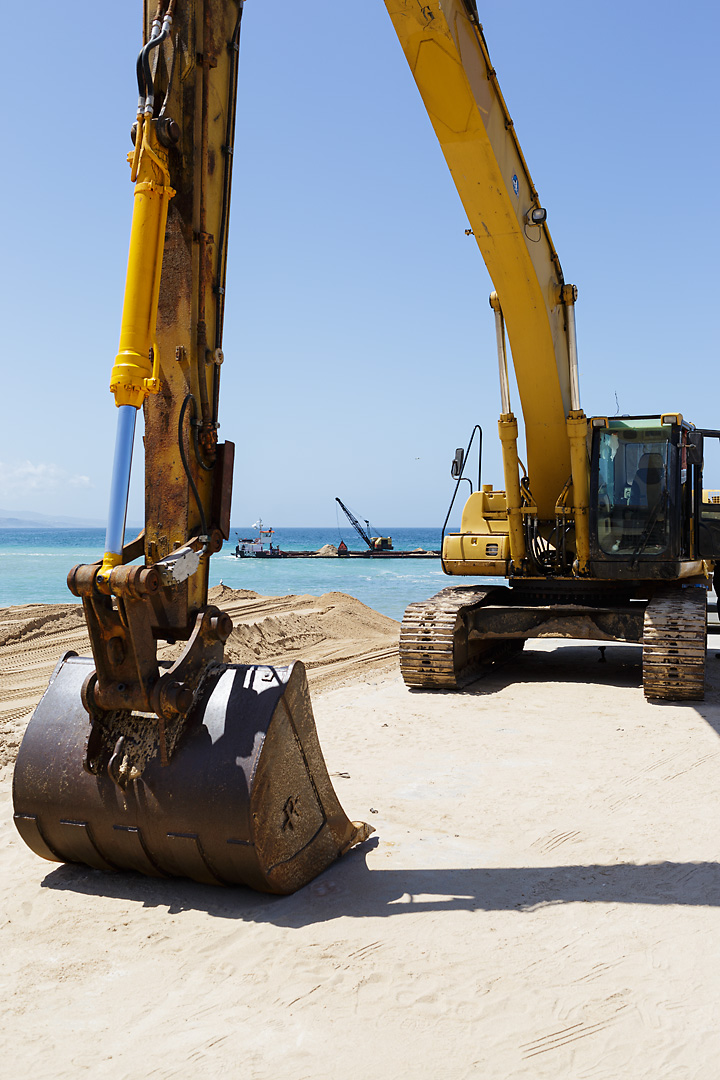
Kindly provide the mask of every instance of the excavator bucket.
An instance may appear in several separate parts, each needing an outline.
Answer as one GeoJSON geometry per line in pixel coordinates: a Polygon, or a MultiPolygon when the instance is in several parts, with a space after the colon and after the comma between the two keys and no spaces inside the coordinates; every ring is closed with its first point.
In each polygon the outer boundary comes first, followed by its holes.
{"type": "Polygon", "coordinates": [[[157,717],[138,717],[138,739],[150,737],[150,756],[140,775],[119,780],[110,768],[95,776],[85,768],[91,723],[81,701],[81,685],[94,668],[94,661],[69,652],[61,659],[27,729],[18,755],[13,784],[15,823],[26,844],[37,854],[52,861],[83,863],[102,870],[132,870],[153,876],[180,876],[211,884],[242,884],[266,892],[286,894],[299,889],[372,831],[366,824],[349,822],[333,789],[318,741],[303,663],[297,662],[287,667],[219,665],[209,670],[180,742],[169,763],[163,764],[152,733],[157,731],[157,717]]]}

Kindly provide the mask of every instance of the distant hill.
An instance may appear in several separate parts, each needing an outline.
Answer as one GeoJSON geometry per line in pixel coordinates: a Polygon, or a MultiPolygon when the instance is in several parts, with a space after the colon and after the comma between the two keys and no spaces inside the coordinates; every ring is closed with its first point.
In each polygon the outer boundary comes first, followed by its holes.
{"type": "Polygon", "coordinates": [[[61,515],[54,516],[28,511],[9,510],[0,508],[0,528],[95,528],[104,527],[104,521],[97,519],[86,519],[69,517],[61,515]]]}

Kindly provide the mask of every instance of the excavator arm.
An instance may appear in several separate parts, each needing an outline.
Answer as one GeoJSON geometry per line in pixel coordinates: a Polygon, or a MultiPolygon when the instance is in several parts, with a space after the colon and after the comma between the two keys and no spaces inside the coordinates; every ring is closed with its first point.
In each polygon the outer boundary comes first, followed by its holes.
{"type": "Polygon", "coordinates": [[[528,475],[540,519],[554,518],[556,502],[572,471],[566,419],[571,410],[579,410],[579,395],[571,386],[571,372],[578,370],[572,355],[575,289],[565,283],[560,262],[545,221],[545,213],[529,171],[487,50],[474,0],[385,0],[386,6],[460,196],[473,233],[496,290],[509,337],[525,426],[528,475]]]}
{"type": "MultiPolygon", "coordinates": [[[[109,381],[119,412],[105,551],[101,566],[79,566],[70,571],[69,588],[83,599],[95,663],[82,694],[90,715],[105,719],[118,711],[150,711],[162,718],[160,754],[166,759],[174,742],[165,728],[179,725],[192,706],[208,664],[222,661],[223,645],[232,628],[229,618],[207,604],[209,556],[229,537],[234,444],[217,442],[218,409],[235,97],[243,4],[208,2],[195,11],[172,0],[146,13],[145,40],[137,62],[138,102],[128,162],[135,193],[119,348],[109,381]],[[145,412],[145,530],[141,545],[123,545],[136,412],[145,412]],[[179,659],[167,670],[160,670],[156,648],[162,641],[188,642],[179,659]],[[140,554],[145,566],[130,565],[140,554]]],[[[121,737],[115,722],[107,738],[121,737]]]]}
{"type": "Polygon", "coordinates": [[[16,824],[27,845],[47,860],[83,862],[102,869],[132,869],[153,875],[178,875],[218,884],[242,883],[266,891],[291,892],[305,884],[350,846],[368,836],[369,826],[348,821],[332,788],[317,737],[303,664],[284,667],[224,664],[224,644],[233,629],[229,616],[208,603],[208,560],[229,536],[233,446],[217,440],[219,392],[239,45],[243,0],[161,0],[145,14],[144,43],[137,60],[138,101],[129,160],[134,205],[119,348],[109,380],[119,415],[103,561],[73,568],[67,581],[72,592],[82,598],[93,657],[63,656],[27,729],[17,760],[13,786],[16,824]],[[124,535],[136,416],[141,407],[145,415],[145,530],[128,545],[124,535]],[[174,662],[160,660],[157,648],[164,643],[183,646],[174,662]]]}

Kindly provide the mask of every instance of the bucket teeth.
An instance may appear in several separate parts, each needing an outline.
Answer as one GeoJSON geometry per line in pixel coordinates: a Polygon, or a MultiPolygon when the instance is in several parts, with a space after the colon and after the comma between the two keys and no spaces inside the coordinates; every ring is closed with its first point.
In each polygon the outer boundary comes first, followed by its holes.
{"type": "Polygon", "coordinates": [[[368,838],[370,827],[347,819],[331,783],[317,737],[304,668],[300,662],[287,667],[220,665],[212,673],[171,762],[163,767],[159,753],[150,757],[140,776],[120,786],[107,769],[97,776],[84,769],[89,723],[79,695],[82,683],[93,667],[93,660],[70,655],[61,661],[28,726],[15,767],[13,790],[16,827],[30,848],[45,859],[80,863],[104,870],[132,870],[155,876],[182,876],[210,884],[244,884],[265,892],[290,893],[306,884],[352,846],[368,838]]]}

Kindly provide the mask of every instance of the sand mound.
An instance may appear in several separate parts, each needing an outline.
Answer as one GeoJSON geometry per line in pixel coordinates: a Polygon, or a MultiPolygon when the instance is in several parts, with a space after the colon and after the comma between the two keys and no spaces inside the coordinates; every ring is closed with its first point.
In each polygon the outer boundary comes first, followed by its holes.
{"type": "MultiPolygon", "coordinates": [[[[366,673],[369,667],[387,668],[395,666],[399,628],[397,622],[372,610],[356,599],[340,592],[330,592],[318,597],[310,595],[275,597],[261,597],[246,590],[233,591],[225,587],[220,605],[233,618],[234,628],[226,646],[226,660],[232,663],[262,663],[283,664],[302,659],[307,667],[311,685],[326,686],[351,679],[361,672],[366,673]]],[[[179,652],[178,645],[164,649],[163,658],[174,658],[179,652]]]]}
{"type": "Polygon", "coordinates": [[[79,604],[29,605],[0,609],[0,770],[13,760],[29,717],[47,685],[50,676],[61,655],[69,650],[86,655],[91,651],[82,608],[79,604]]]}
{"type": "MultiPolygon", "coordinates": [[[[307,665],[311,686],[326,686],[350,681],[372,669],[384,670],[394,667],[397,661],[398,624],[351,597],[335,592],[319,597],[309,596],[263,597],[251,590],[234,590],[223,584],[210,590],[209,600],[231,614],[235,627],[226,646],[226,660],[231,663],[263,663],[284,664],[301,658],[307,665]]],[[[14,760],[25,726],[62,654],[70,649],[84,656],[91,652],[82,608],[80,604],[30,605],[0,609],[0,771],[14,760]]],[[[158,649],[160,659],[174,659],[182,653],[182,644],[158,649]]]]}
{"type": "Polygon", "coordinates": [[[241,624],[234,629],[226,647],[226,656],[234,663],[254,663],[267,660],[277,663],[276,656],[286,658],[288,653],[295,653],[324,641],[325,637],[318,619],[308,615],[290,615],[283,617],[274,616],[247,624],[241,624]]]}
{"type": "Polygon", "coordinates": [[[328,543],[323,546],[315,553],[315,557],[338,557],[338,550],[335,545],[328,543]]]}
{"type": "Polygon", "coordinates": [[[221,581],[219,585],[209,589],[208,596],[209,603],[222,607],[225,600],[244,599],[256,599],[261,595],[254,591],[245,589],[234,590],[226,585],[221,581]]]}
{"type": "Polygon", "coordinates": [[[83,611],[80,604],[37,605],[31,604],[12,608],[0,609],[0,647],[18,645],[35,639],[47,637],[48,633],[55,636],[74,631],[85,626],[83,611]]]}

